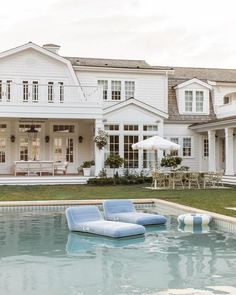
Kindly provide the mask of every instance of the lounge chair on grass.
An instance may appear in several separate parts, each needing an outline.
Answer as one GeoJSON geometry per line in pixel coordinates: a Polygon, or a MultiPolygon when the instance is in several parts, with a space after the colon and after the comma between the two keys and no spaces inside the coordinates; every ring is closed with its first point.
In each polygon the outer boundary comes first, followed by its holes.
{"type": "Polygon", "coordinates": [[[79,206],[77,207],[71,207],[66,210],[66,215],[68,226],[71,231],[75,231],[105,236],[116,238],[120,238],[143,234],[145,233],[145,229],[143,226],[134,224],[129,224],[121,222],[108,221],[104,220],[101,214],[96,206],[79,206]]]}
{"type": "Polygon", "coordinates": [[[138,212],[136,211],[132,201],[128,200],[107,200],[103,202],[103,206],[104,214],[106,220],[114,221],[118,221],[142,225],[151,225],[162,224],[166,223],[167,220],[165,216],[161,215],[144,213],[138,212]]]}

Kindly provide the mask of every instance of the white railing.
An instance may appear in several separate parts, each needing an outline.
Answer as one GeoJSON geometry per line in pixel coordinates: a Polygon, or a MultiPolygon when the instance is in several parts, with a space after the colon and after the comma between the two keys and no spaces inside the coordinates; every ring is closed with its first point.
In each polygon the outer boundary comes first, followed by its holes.
{"type": "Polygon", "coordinates": [[[58,83],[49,84],[25,83],[20,84],[12,82],[7,83],[0,83],[0,105],[2,103],[18,105],[27,104],[67,104],[71,105],[84,103],[101,104],[102,102],[102,91],[101,87],[97,86],[77,86],[65,85],[58,83]]]}
{"type": "Polygon", "coordinates": [[[218,118],[223,118],[227,117],[234,116],[236,115],[236,101],[235,101],[231,102],[231,103],[218,106],[217,107],[215,111],[216,111],[216,114],[218,118]]]}

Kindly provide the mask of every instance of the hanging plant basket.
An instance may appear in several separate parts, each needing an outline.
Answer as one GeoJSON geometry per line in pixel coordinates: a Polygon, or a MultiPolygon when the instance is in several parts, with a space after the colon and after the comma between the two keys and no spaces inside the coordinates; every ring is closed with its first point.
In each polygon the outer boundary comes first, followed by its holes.
{"type": "Polygon", "coordinates": [[[102,130],[99,130],[97,135],[95,136],[94,141],[99,150],[103,149],[107,144],[108,142],[108,133],[102,130]]]}

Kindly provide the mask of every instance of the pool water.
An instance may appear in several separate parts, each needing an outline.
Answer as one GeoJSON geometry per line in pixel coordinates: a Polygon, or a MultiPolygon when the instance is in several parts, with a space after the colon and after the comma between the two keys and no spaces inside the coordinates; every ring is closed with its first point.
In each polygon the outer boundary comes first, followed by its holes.
{"type": "Polygon", "coordinates": [[[32,295],[36,294],[67,295],[102,294],[106,295],[141,294],[205,294],[236,294],[236,236],[218,231],[214,227],[203,233],[194,233],[178,230],[177,222],[175,217],[168,217],[168,222],[166,226],[148,227],[146,236],[118,240],[75,233],[70,233],[67,227],[64,212],[40,212],[28,213],[0,213],[0,295],[32,295]]]}

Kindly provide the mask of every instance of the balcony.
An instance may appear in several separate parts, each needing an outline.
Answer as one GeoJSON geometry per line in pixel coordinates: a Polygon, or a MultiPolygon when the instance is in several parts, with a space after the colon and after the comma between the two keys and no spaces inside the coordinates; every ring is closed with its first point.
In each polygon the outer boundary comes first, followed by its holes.
{"type": "Polygon", "coordinates": [[[12,82],[0,83],[0,117],[11,117],[58,118],[100,118],[102,111],[102,91],[101,87],[95,86],[74,86],[64,85],[63,83],[59,82],[44,84],[39,84],[36,82],[31,83],[25,82],[19,84],[12,82]]]}
{"type": "Polygon", "coordinates": [[[217,106],[215,110],[217,117],[218,118],[224,118],[234,116],[236,115],[236,101],[233,101],[230,103],[217,106]]]}

